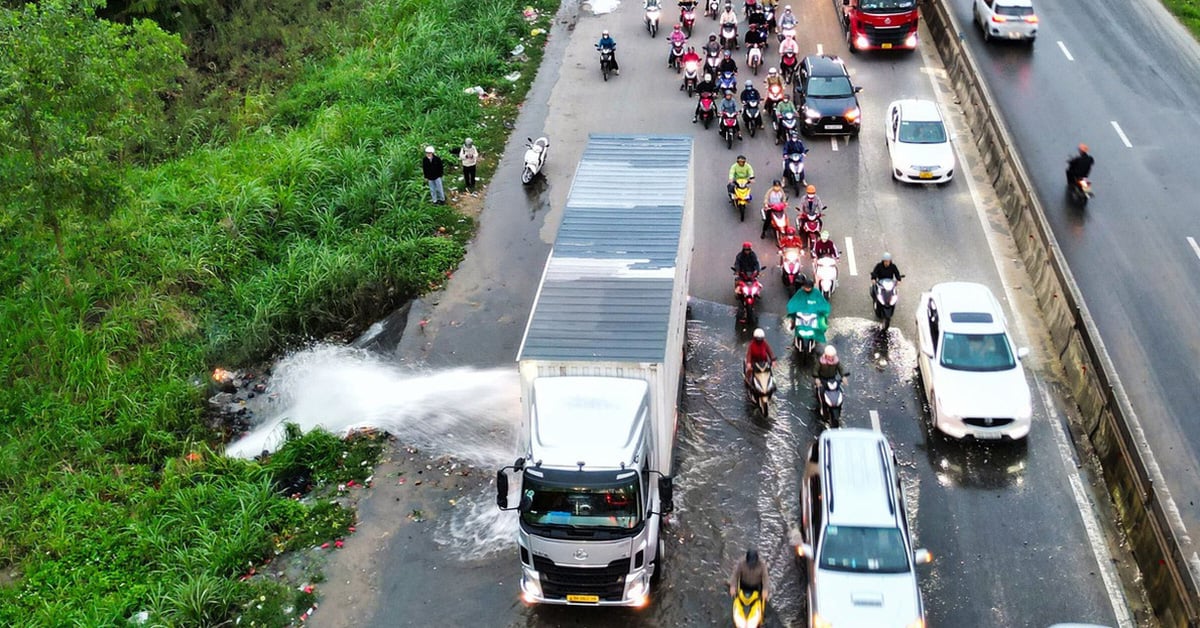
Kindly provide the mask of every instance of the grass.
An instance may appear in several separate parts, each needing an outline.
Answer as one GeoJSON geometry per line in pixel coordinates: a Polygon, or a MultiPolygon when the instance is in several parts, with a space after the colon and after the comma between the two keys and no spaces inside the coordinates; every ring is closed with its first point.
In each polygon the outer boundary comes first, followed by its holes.
{"type": "MultiPolygon", "coordinates": [[[[280,552],[309,547],[343,534],[354,515],[326,499],[289,499],[296,491],[364,479],[381,444],[369,438],[345,442],[323,433],[296,436],[264,464],[226,459],[202,414],[210,369],[267,359],[314,337],[359,329],[413,297],[437,286],[461,258],[473,225],[449,207],[430,206],[418,171],[422,146],[436,144],[444,157],[469,134],[484,151],[498,154],[539,59],[547,16],[530,23],[520,15],[529,0],[362,0],[355,10],[336,12],[336,28],[312,29],[289,17],[240,15],[190,59],[221,59],[251,47],[238,39],[268,32],[279,41],[309,41],[277,52],[296,62],[287,72],[273,72],[250,56],[229,65],[221,99],[205,96],[195,83],[184,86],[185,102],[173,110],[171,139],[122,172],[130,200],[104,220],[67,225],[65,245],[74,289],[65,290],[49,235],[17,220],[14,206],[0,213],[0,488],[0,626],[118,625],[142,612],[151,626],[290,625],[313,596],[279,584],[238,578],[280,552]],[[477,84],[500,95],[487,106],[464,90],[477,84]],[[522,42],[532,59],[512,60],[507,52],[522,42]],[[499,78],[515,69],[523,75],[515,84],[499,78]]],[[[276,6],[314,8],[318,3],[296,1],[276,6]]],[[[483,162],[481,180],[487,181],[494,159],[483,162]]],[[[551,13],[556,6],[544,0],[531,4],[551,13]]]]}
{"type": "Polygon", "coordinates": [[[1173,14],[1177,17],[1182,24],[1196,39],[1200,40],[1200,1],[1196,0],[1163,0],[1164,6],[1173,14]]]}

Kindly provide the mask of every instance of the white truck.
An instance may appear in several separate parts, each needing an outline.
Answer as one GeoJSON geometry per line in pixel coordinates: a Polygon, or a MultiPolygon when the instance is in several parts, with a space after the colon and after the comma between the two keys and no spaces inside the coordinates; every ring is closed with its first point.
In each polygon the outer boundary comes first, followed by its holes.
{"type": "Polygon", "coordinates": [[[560,226],[539,287],[517,359],[521,379],[522,425],[519,434],[520,459],[497,472],[497,505],[519,511],[518,545],[522,571],[521,598],[527,603],[641,607],[647,603],[652,579],[662,564],[664,543],[660,536],[663,516],[672,510],[671,474],[684,348],[689,271],[693,245],[692,138],[685,136],[592,135],[577,169],[560,226]]]}

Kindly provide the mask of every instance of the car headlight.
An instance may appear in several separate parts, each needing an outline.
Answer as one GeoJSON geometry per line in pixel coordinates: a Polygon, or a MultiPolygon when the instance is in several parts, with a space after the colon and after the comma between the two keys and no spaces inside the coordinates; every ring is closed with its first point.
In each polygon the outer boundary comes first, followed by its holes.
{"type": "Polygon", "coordinates": [[[813,613],[811,622],[810,624],[811,628],[832,628],[833,624],[816,613],[813,613]]]}
{"type": "Polygon", "coordinates": [[[925,622],[923,618],[919,618],[907,624],[906,628],[925,628],[925,622]]]}
{"type": "Polygon", "coordinates": [[[844,115],[847,121],[852,123],[857,121],[861,113],[860,108],[858,107],[854,107],[847,110],[844,115]]]}
{"type": "Polygon", "coordinates": [[[815,121],[821,117],[819,111],[806,105],[804,108],[804,114],[807,120],[811,121],[815,121]]]}

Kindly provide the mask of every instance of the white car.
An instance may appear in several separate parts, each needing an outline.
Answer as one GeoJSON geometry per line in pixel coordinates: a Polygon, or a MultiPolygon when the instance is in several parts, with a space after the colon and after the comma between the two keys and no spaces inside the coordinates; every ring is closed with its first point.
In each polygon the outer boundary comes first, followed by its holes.
{"type": "Polygon", "coordinates": [[[1027,437],[1031,427],[1032,411],[1031,394],[1021,363],[1029,349],[1016,347],[1010,338],[1001,306],[988,287],[976,283],[950,282],[938,284],[921,296],[916,313],[919,349],[918,366],[934,427],[948,436],[959,439],[970,437],[982,440],[1006,439],[1017,440],[1027,437]]]}
{"type": "Polygon", "coordinates": [[[1039,21],[1032,4],[1031,0],[973,0],[973,19],[980,28],[985,40],[1000,39],[1023,40],[1031,44],[1036,40],[1039,21]]]}
{"type": "Polygon", "coordinates": [[[898,182],[945,183],[952,179],[956,162],[953,148],[939,107],[933,101],[908,99],[893,101],[888,108],[886,136],[893,176],[898,182]]]}

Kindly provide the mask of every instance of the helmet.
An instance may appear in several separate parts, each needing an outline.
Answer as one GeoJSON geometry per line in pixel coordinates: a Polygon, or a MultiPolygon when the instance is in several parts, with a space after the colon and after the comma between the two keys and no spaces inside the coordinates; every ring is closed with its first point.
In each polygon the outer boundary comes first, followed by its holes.
{"type": "Polygon", "coordinates": [[[732,10],[732,6],[730,3],[726,3],[725,6],[725,10],[730,11],[732,10]]]}
{"type": "Polygon", "coordinates": [[[679,30],[681,29],[681,25],[677,23],[677,24],[674,25],[674,30],[679,30]]]}
{"type": "Polygon", "coordinates": [[[790,5],[785,5],[785,11],[790,11],[792,10],[790,5]]]}
{"type": "Polygon", "coordinates": [[[465,146],[469,147],[473,146],[473,141],[472,139],[468,137],[469,138],[465,138],[464,143],[465,146]]]}
{"type": "Polygon", "coordinates": [[[602,31],[602,35],[604,36],[608,36],[609,34],[609,30],[606,29],[602,31]]]}
{"type": "Polygon", "coordinates": [[[784,232],[788,235],[795,235],[796,231],[794,227],[789,225],[784,232]]]}
{"type": "Polygon", "coordinates": [[[830,344],[825,347],[824,351],[824,355],[828,358],[837,358],[837,348],[830,344]]]}
{"type": "Polygon", "coordinates": [[[771,67],[768,71],[768,75],[773,76],[777,74],[778,72],[777,68],[771,67]]]}
{"type": "Polygon", "coordinates": [[[747,80],[744,86],[748,89],[753,87],[753,81],[751,80],[747,80]]]}
{"type": "Polygon", "coordinates": [[[712,74],[710,73],[705,73],[704,78],[705,81],[711,81],[712,79],[712,74]]]}
{"type": "Polygon", "coordinates": [[[809,184],[806,188],[806,193],[811,194],[815,194],[816,190],[815,185],[814,185],[809,184]]]}
{"type": "Polygon", "coordinates": [[[753,336],[754,338],[760,340],[765,339],[765,332],[760,328],[754,329],[753,336]]]}
{"type": "Polygon", "coordinates": [[[727,58],[731,57],[731,53],[730,50],[726,49],[723,52],[723,57],[727,58]]]}
{"type": "Polygon", "coordinates": [[[829,239],[830,235],[828,230],[822,230],[820,234],[820,239],[825,240],[829,239]]]}
{"type": "Polygon", "coordinates": [[[710,33],[709,38],[710,41],[716,40],[717,39],[717,35],[714,33],[710,33]]]}
{"type": "Polygon", "coordinates": [[[1088,153],[1089,149],[1087,145],[1081,142],[1078,146],[1079,151],[1082,153],[1088,153]]]}
{"type": "Polygon", "coordinates": [[[882,256],[882,260],[885,261],[891,261],[892,259],[892,255],[888,252],[884,252],[882,256]]]}
{"type": "Polygon", "coordinates": [[[742,245],[742,249],[744,250],[748,250],[752,249],[752,243],[749,241],[744,241],[742,245]]]}
{"type": "Polygon", "coordinates": [[[745,561],[748,566],[756,566],[759,561],[759,554],[755,548],[751,547],[746,552],[745,561]]]}

